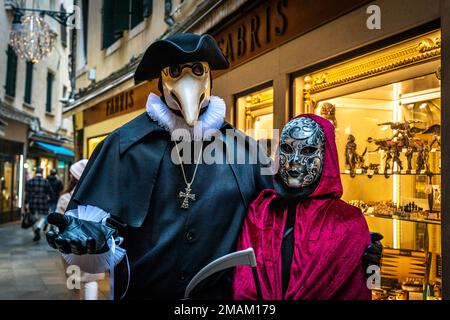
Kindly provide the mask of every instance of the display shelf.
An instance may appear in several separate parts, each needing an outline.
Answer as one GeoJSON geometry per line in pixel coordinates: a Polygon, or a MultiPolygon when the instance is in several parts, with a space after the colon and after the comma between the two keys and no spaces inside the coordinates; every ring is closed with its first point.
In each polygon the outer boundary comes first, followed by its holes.
{"type": "MultiPolygon", "coordinates": [[[[389,170],[386,174],[382,171],[381,170],[376,173],[374,171],[373,173],[361,170],[357,169],[359,170],[355,170],[355,175],[358,176],[385,176],[400,175],[415,176],[419,175],[424,176],[439,176],[442,174],[440,173],[432,172],[428,172],[425,170],[419,171],[421,172],[416,172],[416,170],[412,170],[408,172],[407,170],[403,170],[399,172],[393,172],[389,170]]],[[[340,173],[344,175],[349,175],[351,174],[350,170],[346,170],[340,173]]]]}
{"type": "MultiPolygon", "coordinates": [[[[385,154],[386,152],[382,150],[370,151],[368,149],[367,154],[385,154]]],[[[429,152],[432,153],[442,152],[441,151],[441,149],[435,148],[431,148],[429,152]]],[[[402,148],[402,149],[398,151],[401,153],[406,153],[407,151],[407,149],[406,148],[402,148]]]]}
{"type": "Polygon", "coordinates": [[[441,225],[441,223],[439,220],[421,219],[414,219],[398,217],[395,217],[391,215],[375,214],[364,213],[365,216],[379,218],[405,221],[417,223],[424,223],[428,224],[441,225]]]}

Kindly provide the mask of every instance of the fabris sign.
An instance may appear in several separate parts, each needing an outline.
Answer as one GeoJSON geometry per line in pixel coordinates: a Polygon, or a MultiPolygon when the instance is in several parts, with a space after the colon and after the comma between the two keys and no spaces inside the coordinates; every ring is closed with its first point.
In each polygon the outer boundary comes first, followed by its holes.
{"type": "Polygon", "coordinates": [[[146,108],[145,107],[148,95],[152,92],[159,94],[157,87],[157,81],[145,82],[126,91],[121,92],[104,100],[96,105],[83,111],[83,125],[87,126],[135,111],[146,108]]]}
{"type": "Polygon", "coordinates": [[[368,2],[367,0],[321,0],[319,4],[317,0],[270,0],[261,2],[256,6],[252,2],[250,7],[241,9],[242,14],[237,16],[232,22],[224,25],[215,32],[212,32],[220,47],[232,67],[236,66],[255,56],[274,48],[292,39],[310,31],[368,2]]]}

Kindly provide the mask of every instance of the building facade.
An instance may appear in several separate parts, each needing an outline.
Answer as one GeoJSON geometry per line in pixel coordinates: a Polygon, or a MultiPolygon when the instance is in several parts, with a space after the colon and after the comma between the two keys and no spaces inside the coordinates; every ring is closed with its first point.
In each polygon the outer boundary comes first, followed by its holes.
{"type": "MultiPolygon", "coordinates": [[[[445,184],[449,163],[445,152],[448,112],[444,107],[449,100],[449,70],[444,58],[450,50],[443,39],[450,34],[449,6],[445,1],[395,0],[367,1],[363,0],[323,1],[317,6],[308,5],[306,1],[275,0],[257,1],[181,1],[142,1],[144,12],[152,12],[140,22],[130,14],[128,28],[120,27],[114,39],[100,30],[115,22],[105,21],[105,15],[114,11],[103,3],[88,1],[88,31],[86,63],[80,70],[77,82],[79,90],[76,101],[65,109],[65,114],[75,118],[77,151],[80,156],[89,157],[96,145],[110,132],[143,112],[149,91],[158,93],[156,82],[134,85],[132,77],[142,54],[151,42],[178,32],[210,33],[215,37],[231,65],[230,69],[214,73],[213,93],[223,98],[227,105],[227,120],[243,131],[259,140],[264,139],[275,148],[277,141],[271,130],[281,128],[291,117],[304,113],[316,113],[329,119],[335,126],[344,190],[343,199],[361,208],[365,214],[371,231],[381,232],[385,236],[381,287],[373,292],[376,299],[437,299],[450,297],[449,265],[450,243],[442,234],[449,232],[449,220],[445,213],[450,205],[448,192],[445,184]],[[356,149],[358,162],[345,161],[351,146],[356,149]],[[97,17],[102,11],[103,21],[97,17]]],[[[135,2],[129,1],[130,13],[135,2]]]]}
{"type": "Polygon", "coordinates": [[[1,192],[0,223],[6,222],[20,218],[20,213],[24,199],[24,185],[26,180],[34,175],[36,166],[41,166],[44,170],[44,176],[48,175],[51,169],[58,168],[60,177],[67,180],[68,168],[73,159],[72,119],[63,118],[62,113],[63,103],[59,100],[69,95],[70,87],[68,68],[69,62],[69,42],[66,29],[61,27],[58,23],[49,17],[45,17],[51,29],[57,33],[57,40],[52,52],[46,59],[34,64],[18,58],[9,43],[9,33],[14,16],[14,7],[20,3],[20,7],[58,11],[68,9],[72,6],[72,1],[8,1],[0,0],[0,28],[5,31],[0,34],[0,124],[2,130],[0,134],[0,160],[1,192]]]}

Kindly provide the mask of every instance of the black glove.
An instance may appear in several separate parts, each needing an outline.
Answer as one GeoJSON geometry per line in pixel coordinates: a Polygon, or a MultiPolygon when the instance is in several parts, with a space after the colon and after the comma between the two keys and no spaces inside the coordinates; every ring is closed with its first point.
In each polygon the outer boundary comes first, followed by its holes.
{"type": "Polygon", "coordinates": [[[48,223],[57,226],[59,230],[59,234],[53,231],[49,231],[46,235],[47,241],[52,248],[57,249],[61,252],[67,254],[73,253],[78,255],[87,254],[98,254],[106,252],[110,249],[107,243],[108,239],[117,235],[117,230],[111,226],[107,226],[97,222],[83,220],[67,215],[62,215],[57,213],[53,213],[48,216],[48,223]]]}
{"type": "Polygon", "coordinates": [[[372,243],[367,247],[363,255],[363,264],[366,271],[369,266],[374,265],[380,267],[381,263],[382,253],[383,247],[380,241],[384,238],[383,237],[380,233],[372,232],[371,233],[371,239],[372,243]]]}

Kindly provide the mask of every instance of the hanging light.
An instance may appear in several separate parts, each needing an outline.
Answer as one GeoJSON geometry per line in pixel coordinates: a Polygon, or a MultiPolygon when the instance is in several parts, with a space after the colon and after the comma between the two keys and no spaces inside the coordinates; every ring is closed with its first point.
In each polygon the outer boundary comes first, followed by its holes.
{"type": "Polygon", "coordinates": [[[33,14],[20,17],[20,15],[16,15],[13,22],[10,37],[10,43],[15,52],[18,57],[34,63],[38,62],[47,57],[51,52],[54,46],[56,38],[56,33],[52,30],[50,28],[47,22],[41,17],[34,14],[33,14]]]}

